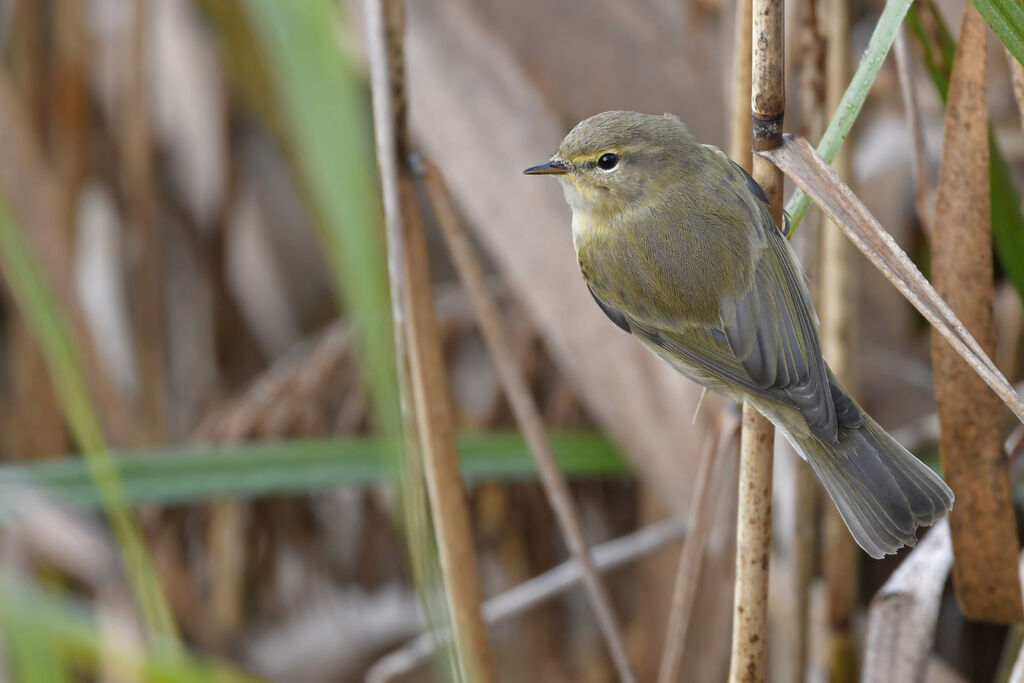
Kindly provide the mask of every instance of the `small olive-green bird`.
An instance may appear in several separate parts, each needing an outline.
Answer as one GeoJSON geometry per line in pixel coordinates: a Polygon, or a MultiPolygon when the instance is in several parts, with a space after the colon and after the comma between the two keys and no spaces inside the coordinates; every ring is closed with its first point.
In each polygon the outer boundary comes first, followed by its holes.
{"type": "Polygon", "coordinates": [[[739,401],[748,401],[780,429],[821,480],[858,544],[875,559],[915,543],[917,526],[933,524],[951,509],[954,495],[941,479],[878,426],[839,385],[823,359],[816,330],[817,320],[798,262],[770,214],[766,193],[746,172],[715,147],[696,143],[678,118],[612,110],[582,121],[567,135],[549,162],[525,170],[527,174],[556,174],[573,213],[572,235],[583,277],[599,307],[615,323],[688,378],[739,401]]]}

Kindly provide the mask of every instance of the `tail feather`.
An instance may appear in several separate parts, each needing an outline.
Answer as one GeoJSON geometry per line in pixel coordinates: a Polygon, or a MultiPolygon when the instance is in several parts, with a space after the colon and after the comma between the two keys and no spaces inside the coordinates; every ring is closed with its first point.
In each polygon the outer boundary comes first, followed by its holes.
{"type": "Polygon", "coordinates": [[[828,443],[814,437],[798,440],[794,444],[810,464],[832,498],[856,541],[871,557],[878,558],[894,553],[902,546],[916,544],[916,528],[929,525],[941,518],[951,509],[954,496],[943,480],[880,428],[869,416],[862,412],[860,428],[841,428],[837,443],[828,443]]]}

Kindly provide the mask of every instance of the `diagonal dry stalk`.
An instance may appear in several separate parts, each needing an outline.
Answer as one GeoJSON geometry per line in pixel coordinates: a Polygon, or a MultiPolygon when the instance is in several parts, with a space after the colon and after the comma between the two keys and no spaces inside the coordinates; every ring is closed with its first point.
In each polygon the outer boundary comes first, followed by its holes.
{"type": "Polygon", "coordinates": [[[539,411],[508,341],[509,337],[501,320],[497,304],[489,292],[483,270],[461,225],[440,170],[431,162],[424,160],[427,187],[436,216],[450,256],[466,289],[483,337],[517,422],[526,440],[539,472],[542,485],[570,553],[580,566],[584,588],[621,680],[635,681],[636,677],[632,669],[610,597],[594,566],[579,516],[574,507],[568,486],[555,461],[539,411]]]}
{"type": "MultiPolygon", "coordinates": [[[[492,626],[523,614],[532,608],[563,594],[582,580],[583,572],[576,559],[571,559],[487,600],[483,607],[484,619],[492,626]]],[[[690,526],[681,517],[673,517],[652,524],[618,538],[593,547],[591,553],[595,567],[602,572],[607,572],[639,560],[657,551],[686,534],[690,526]]],[[[386,683],[410,672],[424,664],[434,651],[434,643],[428,634],[423,634],[378,660],[369,670],[366,677],[367,683],[386,683]]],[[[717,490],[724,483],[726,466],[715,471],[711,486],[717,490]]]]}
{"type": "MultiPolygon", "coordinates": [[[[766,650],[769,558],[771,547],[771,505],[773,426],[752,406],[745,402],[743,409],[739,475],[737,526],[737,546],[732,643],[729,679],[731,683],[763,681],[766,676],[766,650]]],[[[752,78],[751,99],[753,142],[754,151],[770,150],[781,142],[785,102],[784,79],[784,0],[754,0],[752,10],[752,78]]],[[[764,190],[771,203],[771,210],[777,225],[782,226],[782,174],[759,156],[753,158],[753,177],[764,190]]]]}
{"type": "Polygon", "coordinates": [[[908,257],[862,203],[824,161],[804,138],[786,138],[781,147],[760,153],[775,164],[801,188],[833,221],[871,262],[928,321],[1020,420],[1024,423],[1024,402],[957,317],[908,257]]]}
{"type": "MultiPolygon", "coordinates": [[[[935,331],[931,335],[936,400],[940,424],[940,452],[945,478],[958,497],[949,519],[954,552],[953,581],[963,611],[969,618],[1008,623],[1024,618],[1019,577],[1016,518],[1002,442],[1003,413],[995,396],[935,331]]],[[[995,336],[987,101],[986,96],[986,23],[972,4],[966,4],[950,80],[943,151],[931,239],[931,270],[935,289],[990,356],[995,352],[995,336]]]]}
{"type": "MultiPolygon", "coordinates": [[[[426,483],[459,672],[464,680],[487,683],[496,679],[493,658],[480,610],[481,593],[465,491],[458,468],[447,384],[434,311],[425,237],[412,169],[404,74],[404,8],[401,0],[367,0],[366,6],[375,131],[384,202],[389,271],[403,413],[409,443],[422,454],[422,467],[426,483]]],[[[411,487],[419,487],[419,482],[406,482],[411,487]]]]}
{"type": "Polygon", "coordinates": [[[734,442],[739,424],[731,413],[725,413],[723,422],[719,424],[714,438],[707,442],[699,464],[695,482],[695,491],[688,516],[691,531],[687,535],[680,555],[662,658],[658,676],[659,683],[674,683],[678,678],[698,584],[704,552],[711,529],[713,513],[717,507],[718,497],[725,457],[734,442]]]}
{"type": "Polygon", "coordinates": [[[120,167],[128,208],[127,278],[133,285],[125,290],[131,311],[132,341],[137,360],[147,443],[160,442],[165,438],[168,405],[167,348],[166,313],[163,271],[164,238],[162,233],[154,174],[154,145],[150,104],[149,62],[147,52],[151,38],[151,0],[135,0],[132,15],[131,47],[132,63],[121,115],[122,145],[120,167]]]}

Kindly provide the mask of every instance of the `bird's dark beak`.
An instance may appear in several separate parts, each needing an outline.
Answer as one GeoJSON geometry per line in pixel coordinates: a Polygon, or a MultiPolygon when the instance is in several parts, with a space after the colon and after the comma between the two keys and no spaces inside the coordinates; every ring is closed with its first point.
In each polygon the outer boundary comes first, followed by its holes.
{"type": "Polygon", "coordinates": [[[544,164],[531,167],[523,171],[524,174],[532,175],[549,174],[565,174],[570,170],[570,166],[566,161],[556,158],[544,164]]]}

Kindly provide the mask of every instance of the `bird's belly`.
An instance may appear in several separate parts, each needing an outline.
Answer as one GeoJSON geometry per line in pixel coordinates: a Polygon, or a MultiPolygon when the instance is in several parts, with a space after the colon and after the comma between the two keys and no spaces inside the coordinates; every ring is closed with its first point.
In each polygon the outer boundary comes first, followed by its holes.
{"type": "Polygon", "coordinates": [[[738,393],[735,386],[723,380],[718,376],[710,372],[706,368],[688,363],[685,359],[641,338],[645,346],[656,356],[688,379],[717,393],[740,402],[745,398],[742,392],[738,393]]]}
{"type": "Polygon", "coordinates": [[[680,324],[695,324],[716,325],[719,320],[719,303],[717,293],[708,280],[702,279],[697,271],[692,271],[682,266],[682,260],[653,251],[649,247],[621,237],[605,234],[591,228],[573,231],[579,265],[584,279],[597,297],[635,319],[657,328],[670,328],[680,324]]]}

